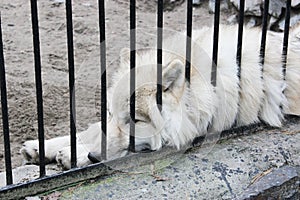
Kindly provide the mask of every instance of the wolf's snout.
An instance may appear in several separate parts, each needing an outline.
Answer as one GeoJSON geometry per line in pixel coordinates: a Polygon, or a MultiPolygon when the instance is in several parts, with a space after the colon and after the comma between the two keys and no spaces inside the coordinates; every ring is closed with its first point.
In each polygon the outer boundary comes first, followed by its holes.
{"type": "Polygon", "coordinates": [[[91,162],[96,163],[98,163],[102,161],[103,160],[100,153],[94,152],[89,152],[88,154],[88,158],[91,162]]]}

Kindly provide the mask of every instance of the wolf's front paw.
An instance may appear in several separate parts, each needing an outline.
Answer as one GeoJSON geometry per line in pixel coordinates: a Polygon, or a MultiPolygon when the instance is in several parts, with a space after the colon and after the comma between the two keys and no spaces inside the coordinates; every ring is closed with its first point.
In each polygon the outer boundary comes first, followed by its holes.
{"type": "Polygon", "coordinates": [[[20,151],[20,152],[23,156],[25,160],[25,164],[38,164],[39,162],[39,155],[38,146],[38,142],[37,140],[33,140],[31,141],[26,141],[23,145],[23,146],[20,151]]]}
{"type": "MultiPolygon", "coordinates": [[[[71,160],[70,151],[70,147],[66,147],[57,152],[56,159],[56,160],[59,166],[60,166],[64,169],[70,169],[71,167],[71,160]]],[[[89,160],[88,156],[88,152],[84,150],[86,149],[80,145],[78,145],[77,150],[77,167],[81,167],[86,166],[93,163],[89,160]]]]}
{"type": "Polygon", "coordinates": [[[58,151],[57,155],[56,156],[56,160],[59,166],[60,166],[64,169],[71,169],[71,165],[70,148],[68,147],[66,147],[58,151]]]}
{"type": "Polygon", "coordinates": [[[80,154],[77,159],[77,166],[79,167],[83,167],[91,164],[93,163],[89,160],[88,155],[88,153],[83,153],[85,154],[80,154]]]}

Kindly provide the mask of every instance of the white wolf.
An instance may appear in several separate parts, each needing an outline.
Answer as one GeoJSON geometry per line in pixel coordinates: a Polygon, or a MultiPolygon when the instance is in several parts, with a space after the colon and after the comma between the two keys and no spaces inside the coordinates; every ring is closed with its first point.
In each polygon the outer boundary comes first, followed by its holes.
{"type": "MultiPolygon", "coordinates": [[[[267,38],[265,64],[261,67],[259,54],[261,33],[260,29],[244,29],[241,80],[237,77],[238,69],[236,62],[237,32],[237,26],[220,26],[220,36],[217,75],[217,86],[210,85],[212,60],[206,55],[212,55],[212,28],[204,28],[193,32],[191,68],[191,80],[189,85],[185,79],[185,40],[184,33],[178,34],[164,41],[163,48],[163,102],[161,113],[156,104],[156,50],[138,50],[136,61],[136,149],[141,151],[144,147],[153,150],[158,150],[165,146],[180,148],[190,144],[195,137],[204,135],[211,132],[220,132],[230,128],[234,125],[241,126],[248,125],[262,121],[271,126],[280,127],[285,114],[300,115],[300,32],[300,28],[291,29],[289,44],[286,76],[284,80],[282,69],[282,45],[283,35],[279,33],[268,32],[267,38]]],[[[121,50],[120,68],[113,78],[113,83],[108,92],[108,112],[107,161],[127,155],[129,142],[128,132],[130,120],[129,107],[129,50],[121,50]]],[[[101,126],[100,122],[90,126],[86,131],[78,134],[77,139],[77,163],[79,167],[92,163],[88,158],[88,152],[99,152],[101,148],[101,126]]],[[[70,149],[69,136],[65,136],[46,140],[45,145],[45,155],[48,162],[56,161],[68,169],[70,168],[70,149]]],[[[26,161],[32,163],[38,163],[38,140],[25,142],[21,151],[26,161]]]]}

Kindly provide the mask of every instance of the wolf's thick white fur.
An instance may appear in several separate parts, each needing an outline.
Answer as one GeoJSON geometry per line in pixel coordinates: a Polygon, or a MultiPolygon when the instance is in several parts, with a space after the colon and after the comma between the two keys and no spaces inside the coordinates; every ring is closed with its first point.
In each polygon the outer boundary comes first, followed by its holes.
{"type": "MultiPolygon", "coordinates": [[[[268,32],[267,38],[265,62],[262,69],[259,54],[261,33],[259,29],[244,29],[241,80],[237,77],[238,69],[236,62],[237,26],[220,26],[220,33],[217,78],[217,88],[213,87],[210,82],[211,77],[212,33],[212,28],[204,28],[193,32],[191,81],[189,85],[185,79],[185,38],[183,32],[163,41],[163,99],[162,112],[160,112],[156,104],[156,50],[138,50],[136,61],[136,147],[138,151],[146,147],[152,150],[158,150],[164,146],[170,146],[180,148],[191,143],[194,138],[211,132],[219,132],[230,128],[234,125],[241,126],[248,125],[262,121],[272,126],[281,126],[285,114],[300,115],[300,60],[300,27],[291,30],[287,64],[286,80],[284,80],[282,70],[282,45],[283,35],[279,33],[268,32]]],[[[121,53],[120,69],[113,77],[113,84],[108,93],[109,114],[108,121],[107,147],[108,161],[126,155],[128,146],[128,134],[130,118],[129,111],[129,51],[124,49],[121,53]]],[[[101,124],[92,124],[88,129],[77,136],[77,144],[78,166],[84,166],[91,163],[87,156],[89,152],[99,152],[101,148],[101,124]]],[[[45,144],[46,157],[48,162],[57,161],[66,168],[70,168],[70,151],[69,136],[47,140],[45,144]]],[[[38,141],[26,141],[21,151],[27,162],[38,163],[38,141]]]]}

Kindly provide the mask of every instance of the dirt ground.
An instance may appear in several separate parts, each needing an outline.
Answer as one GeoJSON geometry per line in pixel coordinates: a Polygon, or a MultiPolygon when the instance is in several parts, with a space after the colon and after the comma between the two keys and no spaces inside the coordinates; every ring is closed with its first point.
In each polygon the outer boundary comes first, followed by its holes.
{"type": "MultiPolygon", "coordinates": [[[[19,166],[23,163],[19,151],[24,141],[37,138],[37,121],[33,54],[30,7],[30,1],[18,0],[1,0],[0,6],[2,21],[8,97],[11,146],[13,167],[19,166]]],[[[43,87],[45,134],[46,138],[69,134],[69,109],[68,76],[65,7],[63,0],[47,0],[38,2],[43,87]]],[[[73,0],[73,18],[76,76],[76,95],[77,125],[78,131],[85,129],[89,124],[100,120],[99,95],[99,34],[97,1],[93,0],[73,0]]],[[[118,67],[119,52],[122,48],[129,47],[129,7],[128,0],[106,1],[107,63],[109,77],[118,67]]],[[[138,1],[137,8],[137,48],[152,47],[156,45],[156,16],[154,4],[138,1]]],[[[186,26],[186,3],[164,13],[164,22],[165,32],[185,30],[186,26]]],[[[207,3],[200,7],[194,8],[193,25],[196,28],[213,23],[213,15],[208,14],[207,3]]],[[[4,171],[4,154],[2,126],[0,126],[0,157],[1,161],[0,171],[4,171]]],[[[223,23],[227,16],[225,12],[222,17],[223,23]]]]}

